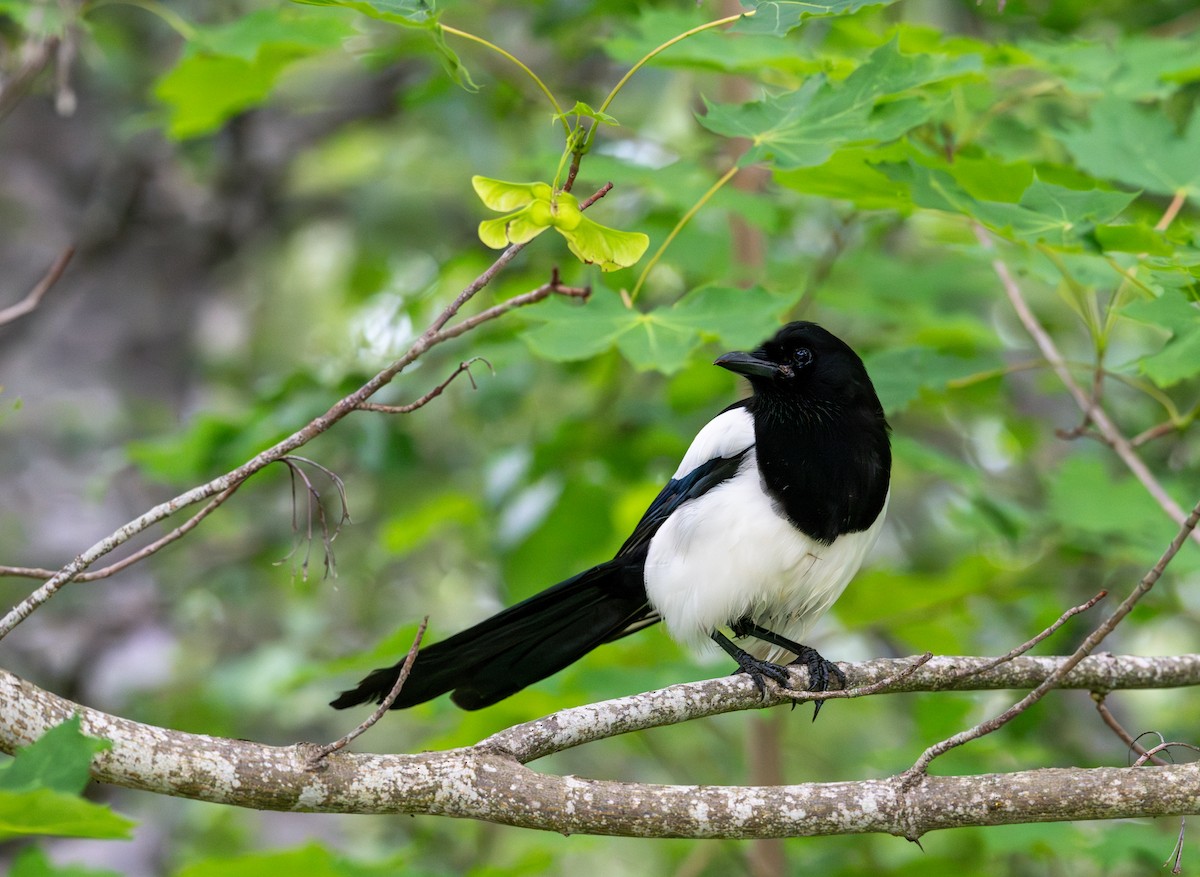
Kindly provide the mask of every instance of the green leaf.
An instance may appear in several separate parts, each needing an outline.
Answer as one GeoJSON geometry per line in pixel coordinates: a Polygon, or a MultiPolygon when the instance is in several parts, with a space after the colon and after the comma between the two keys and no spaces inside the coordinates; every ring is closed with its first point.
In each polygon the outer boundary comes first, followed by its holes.
{"type": "Polygon", "coordinates": [[[775,171],[774,178],[779,184],[807,195],[847,200],[863,210],[885,209],[907,211],[913,207],[908,187],[892,179],[877,169],[877,164],[889,158],[900,159],[907,150],[901,143],[880,148],[848,147],[835,152],[828,161],[818,166],[775,171]]]}
{"type": "Polygon", "coordinates": [[[111,743],[83,735],[80,731],[81,719],[75,716],[48,731],[32,744],[18,750],[13,760],[0,771],[0,838],[34,834],[105,838],[127,838],[135,822],[104,807],[82,799],[79,795],[90,780],[89,768],[95,753],[110,749],[111,743]]]}
{"type": "Polygon", "coordinates": [[[1195,75],[1197,48],[1196,42],[1182,39],[1167,39],[1140,34],[1127,34],[1108,39],[1050,43],[1023,43],[1021,47],[1028,51],[1036,64],[1046,68],[1064,80],[1073,93],[1087,95],[1113,95],[1136,99],[1143,98],[1165,99],[1175,91],[1180,80],[1187,81],[1195,75]]]}
{"type": "Polygon", "coordinates": [[[42,850],[35,846],[28,846],[15,856],[8,877],[122,877],[121,873],[105,869],[95,869],[79,865],[71,865],[57,866],[50,861],[42,850]]]}
{"type": "Polygon", "coordinates": [[[406,27],[426,30],[433,41],[443,68],[465,90],[473,92],[478,91],[478,87],[456,53],[447,45],[444,32],[438,21],[438,15],[433,0],[292,0],[305,5],[348,8],[373,18],[406,27]]]}
{"type": "Polygon", "coordinates": [[[132,829],[137,823],[105,807],[85,800],[76,795],[44,788],[22,791],[0,790],[0,840],[32,834],[115,839],[126,839],[132,836],[132,829]]]}
{"type": "Polygon", "coordinates": [[[782,170],[823,164],[842,145],[893,141],[929,119],[934,106],[927,96],[907,93],[930,84],[968,75],[981,69],[978,56],[944,57],[929,55],[902,55],[895,39],[879,48],[839,86],[819,76],[809,78],[800,89],[760,102],[738,105],[718,105],[706,101],[707,113],[699,119],[705,127],[723,136],[748,138],[752,144],[741,163],[767,162],[782,170]]]}
{"type": "Polygon", "coordinates": [[[277,875],[302,875],[306,877],[370,877],[408,873],[396,861],[376,864],[366,864],[348,860],[317,844],[311,843],[295,850],[257,852],[240,855],[208,858],[185,866],[175,873],[175,877],[273,877],[277,875]]]}
{"type": "Polygon", "coordinates": [[[747,290],[719,287],[703,287],[671,306],[646,312],[624,307],[617,295],[596,295],[587,306],[556,300],[526,313],[527,319],[543,322],[522,335],[538,355],[561,362],[591,358],[615,346],[638,370],[671,373],[683,367],[694,350],[707,338],[717,338],[733,348],[756,345],[778,328],[780,317],[794,301],[795,296],[779,296],[757,287],[747,290]]]}
{"type": "Polygon", "coordinates": [[[1175,252],[1175,248],[1162,232],[1146,224],[1123,224],[1119,225],[1099,225],[1094,230],[1095,237],[1105,251],[1140,253],[1162,256],[1168,256],[1175,252]]]}
{"type": "MultiPolygon", "coordinates": [[[[683,41],[674,43],[668,51],[655,53],[657,48],[709,20],[695,5],[659,7],[642,4],[631,31],[622,30],[606,36],[601,48],[613,59],[629,66],[650,55],[650,64],[662,67],[679,67],[748,74],[760,79],[766,71],[786,72],[798,78],[821,72],[834,72],[844,64],[848,75],[854,64],[825,56],[815,58],[812,48],[776,38],[768,33],[754,34],[745,33],[740,25],[734,27],[739,33],[734,39],[714,29],[697,32],[683,41]]],[[[742,19],[746,24],[753,19],[742,19]]]]}
{"type": "Polygon", "coordinates": [[[1116,477],[1098,458],[1076,454],[1059,466],[1050,485],[1048,511],[1056,522],[1070,530],[1104,539],[1132,537],[1152,539],[1173,533],[1174,525],[1140,484],[1131,477],[1116,477]]]}
{"type": "Polygon", "coordinates": [[[1139,365],[1142,372],[1160,387],[1168,387],[1200,373],[1200,307],[1174,292],[1167,292],[1155,299],[1135,301],[1124,308],[1122,314],[1132,319],[1155,326],[1169,333],[1169,338],[1161,350],[1140,360],[1139,365]]]}
{"type": "Polygon", "coordinates": [[[109,741],[88,737],[80,732],[81,718],[77,715],[49,730],[33,743],[18,750],[15,758],[0,771],[0,790],[17,791],[44,788],[68,794],[79,794],[90,780],[90,767],[93,755],[111,748],[109,741]]]}
{"type": "Polygon", "coordinates": [[[943,353],[928,347],[906,347],[886,350],[866,358],[867,368],[885,411],[890,417],[905,409],[924,390],[943,391],[951,381],[981,371],[981,363],[977,360],[943,353]]]}
{"type": "Polygon", "coordinates": [[[1082,168],[1092,175],[1167,196],[1183,191],[1193,198],[1200,196],[1200,113],[1193,110],[1189,122],[1181,131],[1166,114],[1164,105],[1135,103],[1109,94],[1092,107],[1089,124],[1074,127],[1058,136],[1082,168]]]}
{"type": "Polygon", "coordinates": [[[189,47],[191,51],[199,51],[214,55],[233,57],[252,63],[266,48],[291,47],[300,55],[339,46],[343,40],[353,35],[353,29],[338,20],[315,14],[303,14],[298,10],[283,10],[272,8],[257,10],[223,25],[196,28],[189,47]]]}
{"type": "Polygon", "coordinates": [[[615,126],[619,125],[616,118],[606,113],[599,112],[584,102],[577,101],[571,109],[561,113],[553,114],[552,118],[556,121],[565,120],[570,116],[589,118],[606,125],[615,126]]]}
{"type": "Polygon", "coordinates": [[[746,14],[737,22],[736,29],[745,33],[767,33],[775,35],[784,35],[800,25],[808,18],[850,14],[866,6],[890,5],[896,0],[806,0],[802,2],[795,0],[775,0],[771,2],[749,2],[743,0],[743,6],[752,7],[752,12],[746,14]]]}
{"type": "Polygon", "coordinates": [[[974,219],[996,232],[1012,239],[1032,243],[1043,243],[1066,249],[1095,248],[1092,232],[1097,224],[1107,223],[1118,216],[1135,198],[1134,194],[1093,189],[1077,190],[1045,182],[1035,177],[1016,203],[976,199],[960,185],[951,172],[910,160],[907,164],[880,165],[880,170],[896,181],[909,185],[913,202],[919,206],[958,214],[974,219]]]}
{"type": "Polygon", "coordinates": [[[349,8],[373,18],[408,27],[417,27],[426,28],[436,21],[435,4],[429,0],[292,0],[305,5],[349,8]]]}
{"type": "Polygon", "coordinates": [[[338,46],[353,32],[346,24],[293,10],[286,15],[275,9],[262,9],[221,26],[197,27],[180,61],[158,80],[154,88],[155,96],[168,107],[167,132],[177,140],[211,133],[236,114],[261,103],[269,96],[283,71],[298,60],[338,46]]]}
{"type": "Polygon", "coordinates": [[[252,62],[236,57],[202,54],[190,54],[159,80],[154,89],[155,96],[168,107],[167,133],[173,138],[180,140],[212,133],[236,114],[264,102],[284,68],[304,53],[300,51],[265,47],[252,62]]]}

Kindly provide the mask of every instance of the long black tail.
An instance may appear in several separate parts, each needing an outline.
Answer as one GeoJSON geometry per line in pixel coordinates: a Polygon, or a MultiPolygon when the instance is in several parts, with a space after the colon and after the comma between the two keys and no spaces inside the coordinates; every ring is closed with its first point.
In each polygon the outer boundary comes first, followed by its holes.
{"type": "MultiPolygon", "coordinates": [[[[618,638],[657,620],[646,600],[641,563],[626,556],[589,569],[440,642],[419,650],[411,672],[391,709],[407,708],[453,690],[452,701],[465,710],[487,707],[568,666],[599,645],[618,638]]],[[[394,666],[373,671],[355,688],[343,692],[330,706],[341,709],[368,702],[381,703],[392,688],[403,664],[402,660],[394,666]]]]}

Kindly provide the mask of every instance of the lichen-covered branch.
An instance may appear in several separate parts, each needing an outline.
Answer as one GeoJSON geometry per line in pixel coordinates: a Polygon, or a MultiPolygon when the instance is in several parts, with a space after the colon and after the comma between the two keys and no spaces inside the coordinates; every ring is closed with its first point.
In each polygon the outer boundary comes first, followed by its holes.
{"type": "MultiPolygon", "coordinates": [[[[572,709],[506,730],[472,747],[410,755],[333,754],[313,765],[314,744],[277,747],[153,727],[79,706],[0,669],[0,750],[11,752],[78,712],[85,733],[112,741],[112,749],[95,757],[92,774],[97,780],[156,793],[259,809],[364,813],[414,813],[460,817],[561,832],[640,836],[751,838],[882,832],[913,838],[938,828],[1047,821],[1143,817],[1200,812],[1200,766],[1038,770],[980,776],[924,777],[906,784],[905,777],[817,784],[730,787],[651,784],[552,776],[533,771],[526,763],[547,754],[601,738],[733,710],[751,709],[792,700],[775,688],[761,701],[752,683],[742,677],[722,677],[572,709]]],[[[1097,691],[1200,685],[1200,654],[1158,658],[1096,655],[1081,662],[1060,685],[1097,691]]],[[[898,691],[1029,687],[1053,673],[1063,658],[1023,658],[965,677],[963,668],[987,665],[984,658],[937,658],[924,664],[888,689],[898,691]]],[[[893,676],[913,662],[882,660],[843,666],[854,684],[861,686],[893,676]]]]}

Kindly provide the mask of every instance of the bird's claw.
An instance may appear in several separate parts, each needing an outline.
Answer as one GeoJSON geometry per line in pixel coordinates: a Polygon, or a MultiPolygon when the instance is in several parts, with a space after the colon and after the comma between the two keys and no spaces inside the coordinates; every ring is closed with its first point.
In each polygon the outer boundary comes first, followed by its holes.
{"type": "MultiPolygon", "coordinates": [[[[814,692],[824,692],[831,689],[831,677],[837,681],[836,688],[844,690],[846,686],[846,677],[843,671],[834,663],[824,658],[813,648],[804,646],[794,661],[790,662],[790,666],[803,666],[808,670],[809,678],[808,690],[814,692]]],[[[815,701],[813,722],[817,717],[825,701],[821,699],[815,701]]]]}
{"type": "Polygon", "coordinates": [[[740,667],[734,674],[746,673],[750,676],[759,692],[761,698],[766,699],[766,687],[764,679],[769,678],[785,689],[789,689],[791,684],[790,675],[786,668],[777,664],[756,658],[745,651],[735,657],[740,667]]]}

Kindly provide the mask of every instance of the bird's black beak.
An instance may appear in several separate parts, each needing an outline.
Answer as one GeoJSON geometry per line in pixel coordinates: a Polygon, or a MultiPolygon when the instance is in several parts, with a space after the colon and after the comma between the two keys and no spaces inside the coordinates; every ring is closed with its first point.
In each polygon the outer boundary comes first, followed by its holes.
{"type": "Polygon", "coordinates": [[[736,351],[724,354],[715,360],[713,364],[731,371],[749,377],[757,377],[774,378],[778,376],[781,368],[777,364],[749,353],[736,351]]]}

